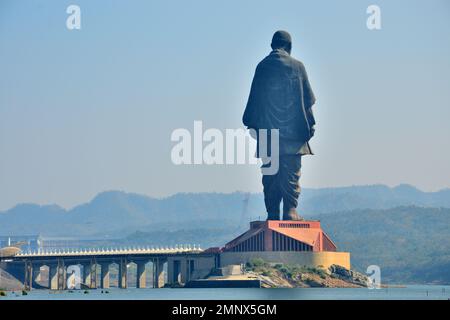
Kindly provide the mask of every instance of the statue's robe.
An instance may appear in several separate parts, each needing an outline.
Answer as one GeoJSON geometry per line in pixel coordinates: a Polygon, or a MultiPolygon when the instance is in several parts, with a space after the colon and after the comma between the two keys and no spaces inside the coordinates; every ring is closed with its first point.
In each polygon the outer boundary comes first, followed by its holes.
{"type": "Polygon", "coordinates": [[[313,135],[312,128],[315,124],[315,120],[311,108],[315,102],[315,98],[308,79],[304,65],[299,61],[293,58],[285,51],[281,49],[274,50],[258,64],[252,84],[248,101],[243,118],[243,122],[248,128],[259,129],[279,129],[280,140],[296,141],[303,144],[307,143],[313,135]]]}
{"type": "Polygon", "coordinates": [[[255,129],[258,133],[258,129],[279,129],[279,143],[280,165],[279,172],[272,176],[263,176],[263,183],[267,209],[269,213],[276,213],[282,198],[285,210],[296,207],[300,190],[298,182],[300,176],[301,156],[312,152],[308,142],[313,137],[315,121],[312,110],[315,100],[304,65],[299,61],[293,58],[285,51],[281,49],[275,49],[257,65],[247,105],[243,117],[243,122],[248,128],[255,129]]]}

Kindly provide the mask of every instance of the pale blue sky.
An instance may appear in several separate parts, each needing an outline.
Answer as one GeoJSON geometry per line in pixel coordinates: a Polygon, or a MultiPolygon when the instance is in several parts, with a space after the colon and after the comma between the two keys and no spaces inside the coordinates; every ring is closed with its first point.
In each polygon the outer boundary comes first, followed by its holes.
{"type": "Polygon", "coordinates": [[[260,173],[256,166],[174,166],[170,159],[170,133],[177,128],[192,129],[194,120],[203,120],[205,127],[239,128],[255,66],[268,53],[271,36],[278,29],[288,30],[293,36],[293,55],[304,62],[317,98],[316,106],[317,130],[312,146],[317,155],[304,159],[302,185],[306,187],[322,187],[382,183],[390,185],[410,183],[424,190],[435,190],[450,186],[450,3],[444,0],[422,1],[260,1],[213,1],[209,0],[171,1],[16,1],[0,0],[0,211],[21,202],[54,203],[69,207],[88,200],[101,191],[115,189],[161,197],[183,191],[260,191],[260,173]],[[380,5],[382,15],[382,31],[369,31],[366,27],[366,7],[371,4],[380,5]],[[82,30],[69,31],[65,25],[66,9],[71,3],[81,6],[82,30]]]}

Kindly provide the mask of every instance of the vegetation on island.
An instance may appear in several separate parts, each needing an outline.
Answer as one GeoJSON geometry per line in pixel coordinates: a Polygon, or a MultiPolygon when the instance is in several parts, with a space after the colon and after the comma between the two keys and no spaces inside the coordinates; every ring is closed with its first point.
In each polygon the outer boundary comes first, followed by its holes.
{"type": "Polygon", "coordinates": [[[323,287],[350,288],[367,287],[367,277],[355,271],[346,269],[340,266],[334,265],[327,269],[322,267],[311,267],[298,265],[280,264],[281,263],[273,264],[258,258],[252,260],[246,264],[245,269],[247,274],[253,275],[261,280],[263,287],[323,287]]]}

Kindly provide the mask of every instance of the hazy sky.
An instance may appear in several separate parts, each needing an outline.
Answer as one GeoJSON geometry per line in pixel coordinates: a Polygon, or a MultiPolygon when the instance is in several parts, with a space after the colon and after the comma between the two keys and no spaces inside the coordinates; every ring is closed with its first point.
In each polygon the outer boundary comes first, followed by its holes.
{"type": "Polygon", "coordinates": [[[410,183],[424,190],[435,190],[450,186],[450,3],[446,1],[298,1],[213,1],[209,0],[149,1],[0,1],[0,211],[21,202],[54,203],[67,207],[89,200],[98,192],[115,189],[161,197],[183,191],[261,191],[258,166],[174,166],[170,160],[171,132],[177,128],[193,129],[193,120],[202,120],[207,128],[239,128],[255,66],[270,50],[271,35],[278,29],[288,30],[293,36],[293,55],[304,62],[317,100],[315,107],[317,130],[311,145],[317,155],[304,159],[301,184],[306,187],[319,187],[382,183],[390,185],[410,183]],[[372,3],[381,7],[382,30],[369,31],[366,26],[366,9],[372,3]],[[66,9],[71,3],[81,6],[81,30],[67,30],[66,25],[66,9]]]}

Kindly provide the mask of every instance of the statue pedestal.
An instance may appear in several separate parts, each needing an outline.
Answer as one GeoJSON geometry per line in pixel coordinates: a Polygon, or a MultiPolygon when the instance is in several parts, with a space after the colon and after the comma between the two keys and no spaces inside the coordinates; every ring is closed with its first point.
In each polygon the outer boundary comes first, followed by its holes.
{"type": "Polygon", "coordinates": [[[329,237],[322,229],[319,221],[309,221],[270,220],[266,221],[251,221],[249,230],[226,244],[222,251],[222,259],[229,260],[226,264],[243,263],[255,258],[261,258],[268,262],[275,262],[286,263],[328,268],[331,264],[336,264],[344,267],[350,270],[350,253],[346,252],[337,252],[337,247],[329,237]]]}
{"type": "Polygon", "coordinates": [[[321,228],[320,221],[310,221],[269,220],[265,221],[254,221],[250,223],[250,229],[246,232],[225,245],[224,251],[301,251],[316,252],[329,251],[333,252],[337,251],[337,247],[321,228]]]}

